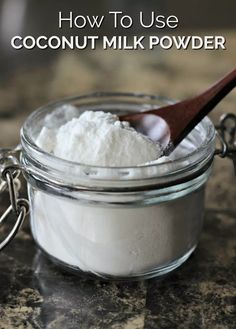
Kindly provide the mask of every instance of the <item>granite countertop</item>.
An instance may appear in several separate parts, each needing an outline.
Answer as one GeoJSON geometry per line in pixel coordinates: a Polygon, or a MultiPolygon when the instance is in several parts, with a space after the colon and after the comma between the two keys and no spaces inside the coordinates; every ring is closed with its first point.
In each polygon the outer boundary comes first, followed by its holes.
{"type": "MultiPolygon", "coordinates": [[[[216,158],[214,172],[207,186],[205,223],[198,248],[187,262],[174,272],[161,279],[152,279],[144,282],[112,283],[88,280],[63,272],[44,257],[33,242],[27,219],[13,243],[0,254],[0,329],[32,328],[69,329],[77,328],[148,329],[154,328],[213,329],[236,328],[236,186],[232,163],[229,159],[216,158]]],[[[19,139],[19,129],[28,114],[38,106],[60,97],[100,90],[108,90],[139,91],[164,95],[174,98],[182,98],[199,92],[216,79],[235,66],[236,34],[227,32],[228,50],[216,52],[206,51],[131,52],[113,51],[102,52],[98,50],[94,53],[84,52],[64,52],[40,67],[27,68],[27,66],[17,69],[1,81],[0,96],[0,139],[2,147],[16,144],[19,139]]],[[[228,111],[236,113],[236,95],[233,91],[211,116],[216,124],[221,114],[228,111]]],[[[2,213],[8,203],[7,195],[3,194],[0,198],[0,209],[2,213]]],[[[10,223],[0,230],[1,235],[8,230],[10,223]]]]}

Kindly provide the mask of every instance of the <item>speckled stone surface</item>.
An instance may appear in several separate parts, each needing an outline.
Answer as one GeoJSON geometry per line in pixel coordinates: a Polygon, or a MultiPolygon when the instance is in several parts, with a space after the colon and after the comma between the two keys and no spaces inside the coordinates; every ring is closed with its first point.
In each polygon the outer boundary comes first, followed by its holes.
{"type": "MultiPolygon", "coordinates": [[[[205,223],[198,248],[187,262],[180,268],[163,279],[152,279],[144,282],[132,283],[107,283],[82,279],[73,275],[62,272],[42,255],[33,242],[27,220],[12,244],[0,254],[0,329],[46,328],[55,329],[91,328],[96,329],[139,329],[166,328],[197,329],[201,328],[212,329],[236,328],[236,180],[233,173],[232,163],[227,159],[216,159],[214,172],[207,186],[205,223]]],[[[43,67],[30,69],[23,68],[15,71],[6,79],[1,81],[0,96],[0,141],[2,147],[17,144],[21,124],[29,113],[38,106],[48,101],[64,96],[101,90],[139,91],[164,95],[174,98],[182,98],[201,91],[210,83],[235,66],[236,42],[236,34],[227,33],[228,43],[228,50],[224,52],[153,52],[105,52],[97,51],[93,53],[64,53],[43,67]]],[[[228,111],[236,113],[236,95],[233,91],[211,116],[215,123],[223,112],[228,111]]],[[[5,194],[0,196],[1,212],[6,208],[8,200],[5,194]]],[[[0,230],[2,237],[11,223],[0,230]]]]}

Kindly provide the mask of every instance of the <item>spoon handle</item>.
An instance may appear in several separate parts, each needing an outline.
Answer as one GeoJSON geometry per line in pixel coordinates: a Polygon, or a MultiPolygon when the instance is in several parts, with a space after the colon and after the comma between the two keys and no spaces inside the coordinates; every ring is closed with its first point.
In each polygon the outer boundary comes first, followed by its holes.
{"type": "Polygon", "coordinates": [[[179,144],[198,123],[236,86],[236,68],[231,72],[204,92],[197,96],[190,99],[185,100],[175,104],[168,106],[168,111],[166,111],[167,107],[161,108],[155,113],[159,116],[163,117],[167,122],[170,128],[172,144],[175,146],[179,144]]]}

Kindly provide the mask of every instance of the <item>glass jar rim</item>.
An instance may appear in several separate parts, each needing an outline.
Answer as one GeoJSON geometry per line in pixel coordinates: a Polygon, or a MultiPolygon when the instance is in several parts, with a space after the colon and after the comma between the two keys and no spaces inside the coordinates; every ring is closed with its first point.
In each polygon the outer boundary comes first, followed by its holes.
{"type": "Polygon", "coordinates": [[[35,110],[25,121],[21,129],[21,139],[23,158],[23,164],[27,172],[33,161],[35,166],[39,165],[47,168],[47,174],[55,179],[62,179],[61,174],[66,172],[66,175],[72,172],[75,179],[71,180],[64,176],[63,181],[73,182],[75,184],[80,183],[79,174],[83,172],[85,175],[82,180],[85,185],[90,180],[89,185],[91,185],[91,181],[95,182],[103,180],[112,182],[119,181],[131,181],[156,178],[161,180],[185,173],[185,176],[191,175],[193,169],[196,170],[203,168],[207,161],[212,160],[214,152],[215,129],[213,124],[209,118],[204,118],[200,124],[202,129],[206,129],[206,138],[198,148],[188,154],[173,161],[169,161],[162,163],[150,163],[137,166],[121,167],[109,167],[90,165],[69,161],[58,157],[45,151],[36,145],[30,133],[33,122],[41,115],[62,105],[72,103],[76,101],[85,101],[91,99],[97,99],[102,100],[107,98],[110,99],[115,98],[119,100],[126,98],[149,102],[154,102],[174,103],[174,101],[161,96],[138,93],[108,92],[97,92],[90,94],[65,98],[45,105],[35,110]],[[190,164],[174,171],[172,167],[173,162],[180,165],[186,161],[190,164]],[[126,173],[132,171],[132,176],[126,173]]]}

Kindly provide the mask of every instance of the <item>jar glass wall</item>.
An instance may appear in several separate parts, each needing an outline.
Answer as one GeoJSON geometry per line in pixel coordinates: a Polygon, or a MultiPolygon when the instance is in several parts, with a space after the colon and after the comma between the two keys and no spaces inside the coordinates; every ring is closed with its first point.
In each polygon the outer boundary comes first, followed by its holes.
{"type": "MultiPolygon", "coordinates": [[[[164,274],[177,267],[185,261],[196,247],[202,227],[204,212],[204,194],[205,184],[210,174],[214,152],[214,142],[215,134],[214,127],[209,119],[205,118],[194,130],[188,138],[196,146],[194,150],[174,161],[129,168],[111,168],[91,166],[75,163],[60,159],[38,148],[35,141],[39,132],[51,113],[67,104],[75,106],[78,116],[85,110],[101,110],[120,114],[132,111],[141,111],[163,105],[168,101],[152,96],[129,94],[111,94],[103,93],[65,100],[52,104],[38,110],[27,119],[21,133],[22,149],[22,164],[25,169],[31,207],[31,225],[34,238],[43,251],[51,257],[54,261],[71,270],[108,279],[142,279],[164,274]]],[[[59,125],[68,120],[65,115],[59,117],[54,123],[59,125]]]]}

